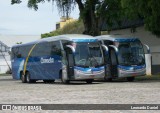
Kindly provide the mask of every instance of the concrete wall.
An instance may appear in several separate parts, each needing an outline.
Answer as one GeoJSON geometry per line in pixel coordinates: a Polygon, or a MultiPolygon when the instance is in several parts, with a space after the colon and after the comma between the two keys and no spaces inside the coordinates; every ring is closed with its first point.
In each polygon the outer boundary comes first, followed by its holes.
{"type": "Polygon", "coordinates": [[[143,26],[142,27],[138,27],[136,28],[136,32],[132,33],[131,34],[131,30],[130,28],[126,29],[125,29],[110,31],[109,34],[117,34],[128,35],[137,37],[141,40],[143,44],[145,44],[149,45],[150,49],[151,49],[152,63],[152,74],[155,74],[160,73],[160,36],[159,38],[154,35],[150,32],[145,30],[143,26]]]}
{"type": "Polygon", "coordinates": [[[9,65],[11,68],[11,64],[10,55],[7,53],[9,52],[3,52],[3,54],[5,57],[7,61],[8,62],[6,63],[5,59],[4,58],[0,52],[0,73],[6,73],[9,69],[9,67],[7,66],[9,65]],[[7,63],[8,63],[8,65],[7,65],[7,63]]]}

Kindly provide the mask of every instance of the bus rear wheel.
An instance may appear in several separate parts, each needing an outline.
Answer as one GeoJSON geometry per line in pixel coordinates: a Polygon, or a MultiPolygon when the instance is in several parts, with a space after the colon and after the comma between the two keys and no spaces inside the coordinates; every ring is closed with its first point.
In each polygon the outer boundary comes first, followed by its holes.
{"type": "Polygon", "coordinates": [[[37,81],[35,80],[30,79],[30,73],[28,72],[26,72],[26,82],[29,83],[35,83],[37,81]]]}
{"type": "Polygon", "coordinates": [[[135,77],[127,77],[127,81],[132,82],[134,81],[135,77]]]}
{"type": "Polygon", "coordinates": [[[89,79],[87,80],[86,81],[87,84],[92,84],[93,80],[94,79],[89,79]]]}
{"type": "Polygon", "coordinates": [[[22,82],[22,83],[26,83],[27,81],[26,75],[22,74],[21,78],[22,82]]]}

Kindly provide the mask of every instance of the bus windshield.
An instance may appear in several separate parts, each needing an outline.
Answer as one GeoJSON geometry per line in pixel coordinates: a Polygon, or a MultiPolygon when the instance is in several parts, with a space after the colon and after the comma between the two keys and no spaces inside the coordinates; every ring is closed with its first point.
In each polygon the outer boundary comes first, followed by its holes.
{"type": "Polygon", "coordinates": [[[135,41],[133,42],[119,42],[119,47],[118,45],[119,52],[118,57],[118,61],[120,65],[141,65],[145,64],[145,60],[143,47],[140,41],[135,41]]]}
{"type": "Polygon", "coordinates": [[[100,47],[99,43],[93,42],[88,43],[86,42],[78,42],[76,43],[75,52],[75,65],[85,67],[94,67],[99,66],[103,64],[104,64],[104,62],[101,48],[100,47]]]}

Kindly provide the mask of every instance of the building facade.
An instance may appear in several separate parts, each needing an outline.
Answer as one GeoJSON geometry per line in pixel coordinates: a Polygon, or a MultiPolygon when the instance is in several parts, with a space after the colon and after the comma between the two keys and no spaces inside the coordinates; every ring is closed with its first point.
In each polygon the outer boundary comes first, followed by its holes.
{"type": "Polygon", "coordinates": [[[159,74],[160,72],[160,37],[158,37],[154,35],[150,32],[145,30],[144,26],[142,25],[137,27],[134,27],[134,29],[132,28],[128,28],[118,29],[112,30],[106,33],[113,35],[117,34],[118,36],[118,34],[123,35],[128,35],[130,36],[139,38],[143,44],[147,44],[150,48],[151,52],[151,73],[154,74],[159,74]]]}
{"type": "Polygon", "coordinates": [[[77,21],[76,19],[71,18],[61,17],[61,18],[60,22],[57,22],[56,25],[56,29],[60,29],[64,27],[66,24],[77,21]]]}
{"type": "Polygon", "coordinates": [[[10,57],[9,50],[10,52],[10,47],[7,46],[7,45],[0,41],[0,73],[5,73],[11,71],[10,69],[11,65],[10,57]]]}

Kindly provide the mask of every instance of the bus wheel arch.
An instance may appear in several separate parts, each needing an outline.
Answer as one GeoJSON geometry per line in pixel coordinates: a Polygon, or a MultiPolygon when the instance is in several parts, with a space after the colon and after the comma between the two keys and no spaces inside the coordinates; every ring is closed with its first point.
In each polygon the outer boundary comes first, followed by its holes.
{"type": "Polygon", "coordinates": [[[135,79],[135,77],[127,77],[127,81],[129,82],[133,82],[135,79]]]}
{"type": "Polygon", "coordinates": [[[86,82],[88,84],[92,84],[93,80],[94,79],[87,79],[86,82]]]}
{"type": "Polygon", "coordinates": [[[63,78],[62,77],[62,69],[60,69],[59,74],[59,79],[63,78]]]}
{"type": "Polygon", "coordinates": [[[23,71],[20,71],[20,80],[22,80],[23,71]]]}
{"type": "Polygon", "coordinates": [[[22,72],[21,79],[22,83],[26,83],[27,81],[26,74],[25,76],[26,72],[25,74],[22,72]]]}
{"type": "Polygon", "coordinates": [[[66,80],[63,74],[62,70],[60,70],[59,74],[60,80],[61,78],[62,83],[67,84],[71,83],[70,82],[69,80],[66,80]]]}
{"type": "Polygon", "coordinates": [[[30,72],[28,70],[25,72],[26,82],[29,83],[35,83],[37,81],[35,80],[30,79],[30,72]]]}

